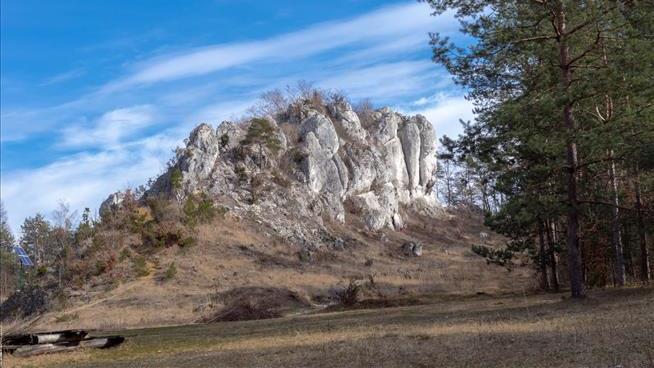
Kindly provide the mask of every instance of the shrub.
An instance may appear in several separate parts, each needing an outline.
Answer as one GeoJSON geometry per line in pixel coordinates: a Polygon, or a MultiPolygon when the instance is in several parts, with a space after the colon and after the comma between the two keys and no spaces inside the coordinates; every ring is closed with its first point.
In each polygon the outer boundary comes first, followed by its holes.
{"type": "Polygon", "coordinates": [[[297,148],[294,148],[289,151],[289,155],[292,161],[296,164],[300,164],[308,155],[304,152],[297,148]]]}
{"type": "Polygon", "coordinates": [[[254,203],[261,199],[264,194],[268,193],[268,186],[266,181],[267,177],[263,174],[260,174],[253,177],[251,181],[251,202],[254,203]]]}
{"type": "Polygon", "coordinates": [[[206,223],[212,220],[216,215],[218,211],[214,206],[213,200],[207,195],[204,193],[198,198],[192,196],[188,197],[183,207],[183,211],[185,216],[184,221],[187,225],[193,227],[201,223],[206,223]]]}
{"type": "Polygon", "coordinates": [[[164,280],[170,280],[174,278],[176,276],[177,272],[176,266],[174,262],[170,264],[165,272],[164,276],[164,280]]]}
{"type": "Polygon", "coordinates": [[[179,205],[175,202],[163,197],[150,197],[147,201],[147,205],[151,214],[150,218],[146,218],[146,222],[152,222],[153,219],[156,222],[163,222],[169,220],[177,221],[180,217],[180,210],[179,205]]]}
{"type": "Polygon", "coordinates": [[[279,125],[280,129],[286,137],[288,142],[292,144],[298,143],[300,140],[300,135],[299,128],[298,124],[293,124],[288,122],[284,122],[279,125]]]}
{"type": "Polygon", "coordinates": [[[151,273],[150,272],[148,268],[147,263],[144,257],[142,257],[144,256],[134,257],[133,262],[134,270],[137,276],[138,277],[142,277],[147,276],[151,273]]]}
{"type": "Polygon", "coordinates": [[[14,292],[3,302],[0,309],[2,312],[0,315],[0,320],[5,321],[14,318],[23,318],[44,312],[48,309],[51,301],[51,297],[44,289],[33,286],[28,286],[22,290],[14,292]]]}
{"type": "Polygon", "coordinates": [[[125,248],[123,248],[120,253],[119,258],[119,262],[121,262],[130,257],[131,253],[130,253],[129,249],[125,248]]]}
{"type": "Polygon", "coordinates": [[[242,142],[243,145],[248,145],[253,144],[258,145],[260,150],[265,146],[270,152],[277,153],[281,148],[281,144],[275,135],[275,129],[269,120],[258,118],[253,118],[250,122],[245,138],[242,142]]]}
{"type": "Polygon", "coordinates": [[[226,133],[225,133],[220,136],[220,148],[223,149],[229,144],[229,135],[226,133]]]}
{"type": "Polygon", "coordinates": [[[150,214],[143,208],[136,208],[130,212],[127,216],[127,221],[128,221],[127,225],[130,231],[134,233],[138,233],[142,232],[146,224],[151,218],[150,214]]]}
{"type": "Polygon", "coordinates": [[[108,267],[108,263],[106,261],[102,260],[97,260],[95,265],[95,269],[94,273],[96,276],[101,274],[105,272],[106,271],[108,267]]]}
{"type": "Polygon", "coordinates": [[[79,315],[76,313],[72,313],[68,314],[62,314],[62,315],[55,318],[55,323],[61,323],[66,322],[79,320],[79,315]]]}
{"type": "Polygon", "coordinates": [[[291,186],[291,181],[278,170],[276,170],[272,172],[272,181],[276,184],[282,187],[287,188],[291,186]]]}
{"type": "Polygon", "coordinates": [[[159,222],[152,221],[147,224],[141,235],[143,244],[150,247],[156,248],[169,247],[176,244],[183,247],[186,246],[193,245],[195,241],[191,233],[191,230],[185,226],[178,220],[171,220],[167,221],[159,222]]]}
{"type": "Polygon", "coordinates": [[[45,276],[47,273],[47,266],[43,265],[41,265],[37,267],[36,272],[36,276],[39,277],[45,276]]]}
{"type": "Polygon", "coordinates": [[[337,291],[336,296],[340,304],[346,307],[352,306],[358,303],[361,291],[360,285],[354,280],[350,280],[347,288],[337,291]]]}
{"type": "Polygon", "coordinates": [[[236,173],[238,180],[239,183],[242,184],[246,182],[248,178],[248,176],[244,167],[242,166],[237,166],[235,169],[235,173],[236,173]]]}
{"type": "Polygon", "coordinates": [[[364,99],[354,106],[354,110],[357,114],[360,120],[362,127],[366,129],[370,127],[375,123],[374,118],[374,109],[372,104],[369,99],[364,99]]]}
{"type": "Polygon", "coordinates": [[[496,250],[486,246],[482,245],[472,245],[472,252],[487,259],[487,262],[503,266],[510,262],[513,257],[513,252],[508,249],[504,249],[496,250]]]}
{"type": "Polygon", "coordinates": [[[182,180],[183,178],[181,170],[177,167],[176,167],[172,169],[170,176],[170,182],[171,186],[174,190],[178,190],[181,188],[182,184],[182,180]]]}
{"type": "Polygon", "coordinates": [[[187,236],[178,241],[178,246],[182,248],[187,248],[192,246],[196,244],[196,238],[192,236],[187,236]]]}

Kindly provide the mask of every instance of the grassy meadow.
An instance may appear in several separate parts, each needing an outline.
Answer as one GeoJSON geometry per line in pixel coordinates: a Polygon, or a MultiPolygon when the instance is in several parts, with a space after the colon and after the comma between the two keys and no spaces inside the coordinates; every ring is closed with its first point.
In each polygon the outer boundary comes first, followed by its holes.
{"type": "Polygon", "coordinates": [[[594,290],[585,300],[569,300],[565,294],[515,295],[496,296],[480,295],[429,300],[425,304],[391,308],[358,310],[304,315],[268,320],[180,326],[114,331],[127,337],[127,341],[120,347],[108,350],[90,350],[28,358],[5,357],[5,367],[326,367],[624,367],[654,367],[654,288],[642,288],[594,290]]]}

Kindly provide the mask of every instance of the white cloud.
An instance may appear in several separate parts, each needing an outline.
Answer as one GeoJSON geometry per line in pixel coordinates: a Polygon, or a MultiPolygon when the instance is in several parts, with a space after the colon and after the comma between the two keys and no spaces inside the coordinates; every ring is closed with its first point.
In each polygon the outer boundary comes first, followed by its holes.
{"type": "Polygon", "coordinates": [[[392,38],[383,42],[378,43],[371,47],[367,47],[357,51],[351,52],[343,56],[336,59],[335,62],[339,63],[368,62],[375,61],[383,57],[396,55],[405,52],[419,50],[422,46],[426,45],[429,40],[427,33],[419,32],[415,32],[406,36],[401,36],[398,38],[392,38]]]}
{"type": "Polygon", "coordinates": [[[95,121],[88,127],[81,125],[66,127],[62,132],[63,142],[60,144],[67,147],[98,146],[114,146],[120,143],[125,139],[132,137],[133,134],[154,123],[155,109],[150,104],[117,109],[105,113],[95,121]]]}
{"type": "Polygon", "coordinates": [[[43,86],[47,86],[65,82],[82,76],[85,74],[85,70],[79,68],[75,69],[55,75],[44,80],[40,85],[43,86]]]}
{"type": "MultiPolygon", "coordinates": [[[[314,81],[336,78],[336,72],[349,76],[355,74],[350,72],[385,62],[411,59],[415,52],[428,50],[427,35],[428,31],[453,32],[458,26],[451,13],[432,18],[427,4],[409,2],[404,4],[386,7],[348,20],[322,23],[297,31],[262,40],[212,45],[204,47],[184,50],[151,58],[132,66],[131,71],[108,82],[91,92],[72,101],[57,106],[27,109],[3,104],[0,141],[13,141],[22,140],[57,127],[110,108],[109,104],[155,104],[155,100],[168,93],[168,99],[160,102],[189,110],[203,107],[209,98],[211,105],[220,95],[229,96],[229,86],[249,87],[242,84],[249,82],[258,90],[266,85],[277,85],[281,79],[288,79],[293,76],[314,81]],[[191,87],[183,84],[182,80],[237,67],[239,72],[229,70],[231,75],[212,76],[211,85],[220,85],[225,88],[197,88],[207,83],[205,78],[191,87]],[[142,88],[156,83],[174,81],[178,83],[150,89],[142,88]],[[329,51],[334,57],[324,57],[329,51]],[[316,59],[306,59],[315,55],[316,59]]],[[[51,78],[51,82],[73,77],[81,71],[74,70],[51,78]]],[[[417,82],[418,75],[407,76],[405,86],[417,82]]],[[[344,78],[341,82],[328,83],[338,89],[346,89],[339,84],[347,84],[344,78]]],[[[384,78],[385,74],[371,75],[370,85],[375,79],[384,78]]],[[[362,95],[366,92],[360,89],[354,92],[362,95]]],[[[376,87],[370,91],[383,92],[376,87]]],[[[391,94],[398,96],[399,91],[391,94]]]]}
{"type": "Polygon", "coordinates": [[[455,139],[463,131],[459,119],[466,121],[474,119],[473,106],[472,102],[467,100],[462,96],[452,96],[440,95],[435,97],[434,96],[418,100],[421,104],[419,109],[409,110],[408,112],[412,114],[422,114],[434,125],[437,136],[447,135],[455,139]],[[428,102],[422,103],[424,100],[428,102]]]}
{"type": "Polygon", "coordinates": [[[430,16],[429,7],[425,4],[411,3],[397,6],[386,7],[374,12],[346,21],[324,23],[299,31],[260,41],[215,45],[179,52],[175,54],[162,56],[141,63],[133,74],[105,86],[104,91],[113,91],[130,86],[168,81],[206,74],[256,61],[277,62],[305,57],[341,47],[365,42],[377,44],[372,49],[377,55],[381,52],[393,52],[416,44],[416,34],[421,34],[426,43],[426,33],[437,26],[442,31],[455,29],[456,24],[450,15],[440,17],[437,25],[434,17],[430,16]]]}
{"type": "Polygon", "coordinates": [[[181,140],[181,136],[171,131],[94,154],[86,153],[64,157],[49,165],[36,169],[2,174],[2,198],[7,210],[12,228],[17,231],[23,218],[33,215],[38,212],[48,215],[61,200],[69,203],[74,210],[88,207],[96,211],[101,201],[110,193],[131,186],[137,186],[144,183],[146,179],[161,173],[165,167],[165,163],[172,156],[172,150],[181,140]]]}
{"type": "Polygon", "coordinates": [[[329,78],[318,83],[321,87],[346,91],[348,95],[354,98],[367,97],[373,99],[383,99],[401,96],[411,93],[418,93],[426,89],[431,88],[431,84],[435,83],[437,75],[433,64],[427,61],[408,61],[402,62],[381,64],[357,69],[348,70],[341,73],[337,73],[329,78]]]}

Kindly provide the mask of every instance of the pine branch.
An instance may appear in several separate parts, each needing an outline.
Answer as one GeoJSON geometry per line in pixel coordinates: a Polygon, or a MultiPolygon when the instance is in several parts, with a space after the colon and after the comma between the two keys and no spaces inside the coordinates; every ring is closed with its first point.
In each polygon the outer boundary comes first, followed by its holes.
{"type": "Polygon", "coordinates": [[[599,44],[601,39],[601,36],[602,32],[598,30],[597,33],[595,41],[592,46],[591,46],[579,55],[571,59],[566,65],[566,67],[568,67],[572,65],[579,60],[580,60],[584,57],[589,53],[595,50],[599,44]]]}
{"type": "Polygon", "coordinates": [[[602,205],[616,208],[627,211],[634,211],[637,209],[633,208],[627,207],[616,205],[613,203],[603,201],[593,200],[578,200],[579,205],[580,204],[591,204],[602,205]]]}

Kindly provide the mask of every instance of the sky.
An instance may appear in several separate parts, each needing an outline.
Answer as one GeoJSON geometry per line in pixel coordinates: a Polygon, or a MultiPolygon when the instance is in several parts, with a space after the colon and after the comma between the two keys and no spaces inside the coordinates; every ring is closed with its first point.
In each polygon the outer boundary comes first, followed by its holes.
{"type": "Polygon", "coordinates": [[[306,80],[318,87],[345,93],[354,103],[368,97],[376,107],[389,106],[407,114],[424,114],[434,125],[438,135],[456,136],[460,130],[459,119],[472,120],[472,105],[443,68],[431,62],[428,32],[438,32],[459,39],[458,24],[449,13],[434,17],[426,4],[413,1],[346,0],[314,1],[189,0],[181,2],[150,0],[69,0],[63,1],[1,0],[0,193],[13,231],[17,234],[24,218],[39,212],[48,217],[61,201],[80,211],[86,207],[96,212],[102,200],[115,191],[138,186],[163,172],[175,149],[200,122],[217,126],[221,121],[239,119],[264,91],[306,80]]]}

